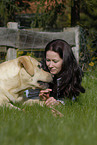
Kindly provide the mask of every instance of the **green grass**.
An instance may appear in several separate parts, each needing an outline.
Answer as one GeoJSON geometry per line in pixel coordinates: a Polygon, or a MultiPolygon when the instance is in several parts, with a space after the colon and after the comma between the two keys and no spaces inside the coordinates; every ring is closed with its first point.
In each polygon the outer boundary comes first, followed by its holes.
{"type": "Polygon", "coordinates": [[[97,145],[97,70],[96,70],[85,74],[84,78],[83,79],[83,85],[86,89],[86,93],[85,94],[81,94],[77,102],[72,103],[72,102],[67,101],[65,106],[57,106],[56,109],[57,109],[64,114],[64,117],[60,118],[61,117],[54,117],[51,112],[51,110],[46,107],[42,107],[37,104],[34,105],[30,107],[26,106],[24,107],[25,111],[24,112],[15,110],[14,109],[10,110],[7,108],[0,108],[0,145],[97,145]]]}

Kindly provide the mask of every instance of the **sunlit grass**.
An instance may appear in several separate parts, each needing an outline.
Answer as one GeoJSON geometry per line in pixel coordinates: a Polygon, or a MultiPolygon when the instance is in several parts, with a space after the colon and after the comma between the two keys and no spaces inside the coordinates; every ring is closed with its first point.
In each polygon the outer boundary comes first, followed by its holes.
{"type": "MultiPolygon", "coordinates": [[[[97,143],[97,70],[94,71],[89,73],[86,73],[83,79],[83,85],[86,89],[86,93],[85,94],[81,94],[77,102],[71,103],[73,102],[67,101],[66,100],[66,105],[61,107],[59,106],[55,108],[65,115],[62,118],[58,117],[54,117],[51,112],[51,110],[46,107],[42,107],[37,104],[34,105],[30,107],[26,106],[24,108],[25,112],[14,110],[15,109],[10,110],[7,108],[0,108],[0,144],[3,145],[55,145],[65,145],[63,144],[70,145],[96,145],[97,143]]],[[[21,105],[20,108],[23,108],[21,105]]]]}

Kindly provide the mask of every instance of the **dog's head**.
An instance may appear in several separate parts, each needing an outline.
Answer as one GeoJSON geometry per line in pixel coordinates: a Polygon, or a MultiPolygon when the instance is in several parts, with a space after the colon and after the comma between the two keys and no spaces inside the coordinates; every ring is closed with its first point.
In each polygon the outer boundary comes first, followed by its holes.
{"type": "Polygon", "coordinates": [[[24,79],[21,81],[26,81],[27,84],[34,89],[35,88],[45,89],[49,86],[46,84],[52,81],[52,77],[50,73],[45,71],[41,68],[41,63],[39,62],[35,59],[29,56],[22,56],[20,57],[19,58],[19,63],[22,68],[23,68],[21,72],[22,76],[24,79]]]}

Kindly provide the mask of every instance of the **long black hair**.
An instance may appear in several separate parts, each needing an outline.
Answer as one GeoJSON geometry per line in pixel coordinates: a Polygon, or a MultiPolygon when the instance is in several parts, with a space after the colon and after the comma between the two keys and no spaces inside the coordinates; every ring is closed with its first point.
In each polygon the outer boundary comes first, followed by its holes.
{"type": "Polygon", "coordinates": [[[47,66],[46,63],[46,55],[47,51],[51,50],[52,51],[53,51],[59,54],[60,58],[63,59],[62,68],[60,72],[56,75],[54,75],[53,83],[51,85],[52,90],[53,88],[53,93],[55,97],[57,94],[57,89],[60,91],[60,96],[58,97],[64,97],[62,96],[70,98],[78,96],[80,93],[80,92],[84,93],[85,91],[85,89],[81,86],[82,78],[83,73],[77,62],[70,45],[65,41],[60,39],[55,39],[57,40],[54,40],[47,44],[45,48],[44,57],[44,61],[43,59],[44,64],[44,66],[43,64],[45,70],[48,71],[49,71],[47,66]],[[57,79],[60,78],[60,81],[59,86],[58,86],[57,85],[57,79]],[[58,87],[59,87],[60,88],[56,88],[58,87]]]}

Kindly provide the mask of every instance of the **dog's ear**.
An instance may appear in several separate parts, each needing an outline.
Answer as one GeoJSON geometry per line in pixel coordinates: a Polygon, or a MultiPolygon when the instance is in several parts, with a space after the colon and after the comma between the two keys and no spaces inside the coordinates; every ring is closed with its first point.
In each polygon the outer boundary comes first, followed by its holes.
{"type": "Polygon", "coordinates": [[[23,66],[29,75],[33,76],[34,74],[34,70],[33,65],[29,56],[21,56],[19,59],[19,64],[20,62],[21,66],[23,66]]]}

